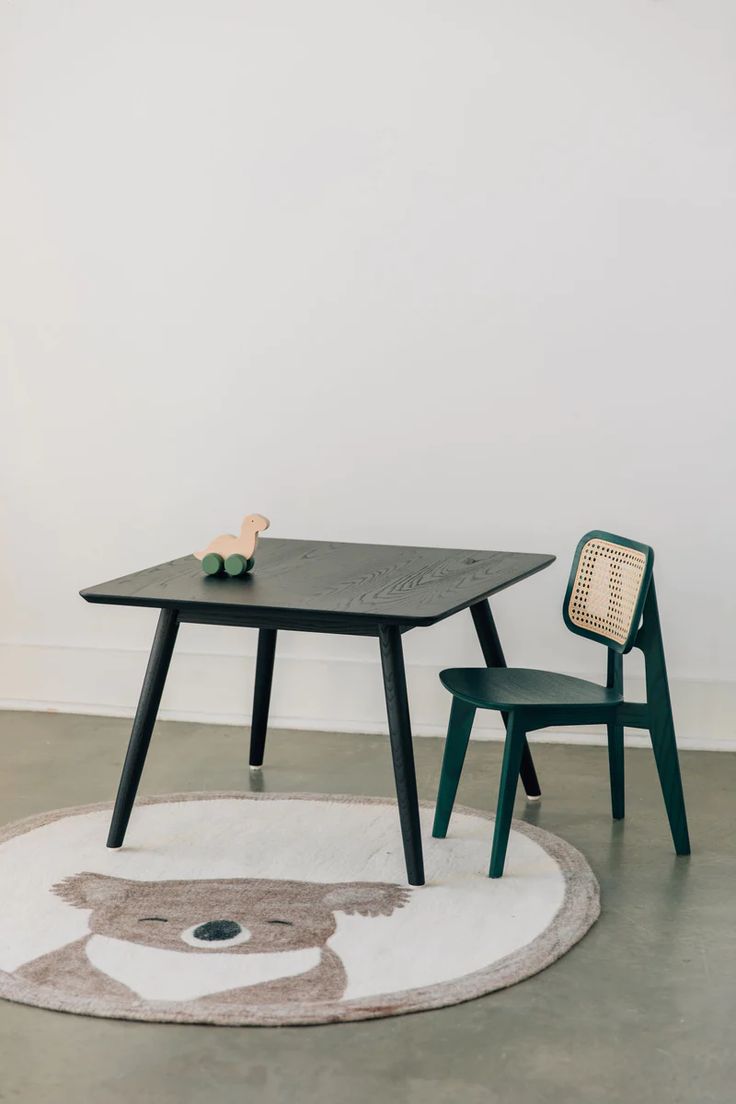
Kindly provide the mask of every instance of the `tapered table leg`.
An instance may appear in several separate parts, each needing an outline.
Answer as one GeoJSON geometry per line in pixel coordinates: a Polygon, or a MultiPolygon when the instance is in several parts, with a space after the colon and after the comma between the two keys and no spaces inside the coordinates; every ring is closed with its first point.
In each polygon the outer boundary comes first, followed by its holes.
{"type": "Polygon", "coordinates": [[[396,789],[408,881],[412,885],[424,885],[424,872],[418,799],[407,692],[400,630],[395,626],[380,626],[379,637],[388,720],[396,789]]]}
{"type": "Polygon", "coordinates": [[[122,846],[144,765],[178,631],[178,610],[162,609],[160,614],[136,713],[113,812],[107,843],[109,848],[117,848],[122,846]]]}
{"type": "Polygon", "coordinates": [[[277,633],[277,629],[261,628],[259,632],[252,717],[249,762],[251,767],[260,767],[263,763],[268,721],[277,633]]]}
{"type": "MultiPolygon", "coordinates": [[[[486,665],[490,667],[506,667],[507,665],[488,600],[484,600],[471,607],[471,613],[486,665]]],[[[520,775],[528,799],[538,799],[542,795],[528,742],[525,736],[522,752],[520,775]]],[[[507,725],[508,715],[503,712],[502,717],[505,725],[507,725]]]]}

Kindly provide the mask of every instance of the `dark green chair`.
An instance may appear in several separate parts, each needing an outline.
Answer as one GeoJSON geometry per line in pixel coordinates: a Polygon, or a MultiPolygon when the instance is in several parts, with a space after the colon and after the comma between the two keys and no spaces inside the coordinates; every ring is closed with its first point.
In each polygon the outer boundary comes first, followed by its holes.
{"type": "Polygon", "coordinates": [[[606,686],[569,676],[531,669],[485,668],[447,669],[439,676],[453,697],[433,829],[433,837],[445,838],[477,708],[499,710],[505,715],[506,733],[489,876],[497,879],[503,872],[518,777],[527,733],[550,726],[606,724],[613,818],[624,818],[624,726],[648,729],[676,852],[679,856],[691,853],[661,631],[652,569],[654,554],[650,547],[600,530],[585,534],[576,549],[564,602],[563,616],[568,629],[608,647],[606,686]],[[636,646],[644,653],[646,676],[646,703],[625,702],[623,688],[623,656],[636,646]]]}

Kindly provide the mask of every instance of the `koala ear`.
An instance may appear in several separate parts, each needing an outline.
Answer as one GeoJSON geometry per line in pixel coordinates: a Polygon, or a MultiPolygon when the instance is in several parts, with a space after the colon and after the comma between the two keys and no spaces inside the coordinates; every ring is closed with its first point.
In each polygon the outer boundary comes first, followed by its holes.
{"type": "Polygon", "coordinates": [[[323,899],[324,903],[332,910],[367,916],[391,915],[395,909],[400,908],[409,900],[411,891],[398,885],[385,883],[351,882],[337,884],[327,887],[323,899]]]}
{"type": "Polygon", "coordinates": [[[68,903],[77,907],[93,909],[108,904],[117,899],[121,899],[125,894],[127,884],[125,880],[90,872],[81,872],[66,878],[52,887],[52,892],[68,903]]]}

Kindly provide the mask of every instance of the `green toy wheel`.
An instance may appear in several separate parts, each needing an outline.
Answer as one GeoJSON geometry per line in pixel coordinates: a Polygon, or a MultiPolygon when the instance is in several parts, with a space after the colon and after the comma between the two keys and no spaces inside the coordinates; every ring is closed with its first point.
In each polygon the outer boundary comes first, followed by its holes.
{"type": "Polygon", "coordinates": [[[204,556],[202,563],[202,569],[205,574],[212,576],[222,573],[225,565],[225,561],[221,555],[217,553],[211,552],[204,556]]]}
{"type": "Polygon", "coordinates": [[[225,570],[230,577],[239,577],[248,573],[251,569],[253,565],[253,559],[247,559],[239,554],[234,554],[229,556],[225,562],[225,570]]]}

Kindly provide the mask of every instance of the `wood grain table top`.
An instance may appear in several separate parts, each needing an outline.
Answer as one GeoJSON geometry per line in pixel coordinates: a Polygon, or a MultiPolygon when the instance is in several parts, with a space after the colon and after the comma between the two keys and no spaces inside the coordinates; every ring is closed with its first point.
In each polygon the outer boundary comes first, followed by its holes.
{"type": "Polygon", "coordinates": [[[199,561],[189,555],[80,591],[89,602],[178,609],[185,620],[288,625],[330,631],[375,631],[379,625],[398,624],[407,628],[431,625],[549,566],[556,557],[543,554],[265,538],[259,542],[254,572],[242,578],[204,576],[199,561]]]}

